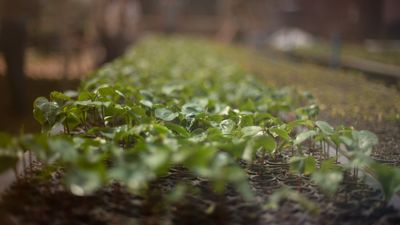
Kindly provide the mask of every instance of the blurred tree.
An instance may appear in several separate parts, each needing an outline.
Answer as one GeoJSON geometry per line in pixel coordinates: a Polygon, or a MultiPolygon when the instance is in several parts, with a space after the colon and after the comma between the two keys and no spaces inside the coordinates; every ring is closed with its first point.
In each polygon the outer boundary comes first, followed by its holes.
{"type": "Polygon", "coordinates": [[[238,39],[249,42],[249,44],[257,44],[251,42],[257,42],[257,36],[261,36],[267,27],[266,25],[272,17],[271,8],[276,7],[276,0],[255,0],[251,1],[243,0],[218,0],[218,16],[220,21],[220,25],[217,34],[217,39],[224,42],[231,42],[238,39]]]}
{"type": "Polygon", "coordinates": [[[11,91],[13,107],[17,112],[22,113],[26,112],[25,105],[25,95],[26,97],[24,68],[25,64],[25,52],[27,40],[27,25],[30,19],[34,18],[38,13],[38,6],[39,2],[36,0],[0,0],[0,47],[3,53],[6,65],[6,73],[11,91]]]}
{"type": "Polygon", "coordinates": [[[226,42],[232,42],[235,36],[238,31],[238,27],[236,21],[236,20],[233,9],[234,0],[219,0],[218,4],[218,12],[220,19],[221,22],[220,27],[217,33],[217,38],[219,41],[226,42]]]}
{"type": "Polygon", "coordinates": [[[94,2],[97,10],[95,22],[96,30],[98,34],[99,41],[105,52],[105,56],[102,64],[111,61],[124,53],[127,47],[137,38],[139,30],[139,23],[141,16],[141,6],[139,0],[98,0],[94,2]]]}
{"type": "Polygon", "coordinates": [[[54,53],[62,55],[62,68],[60,72],[65,80],[70,74],[71,63],[73,58],[81,56],[84,51],[88,48],[87,44],[90,42],[89,38],[93,39],[90,28],[90,24],[93,12],[91,8],[93,0],[64,0],[60,1],[48,0],[41,0],[41,10],[39,18],[30,27],[30,43],[38,50],[43,53],[54,53]]]}
{"type": "Polygon", "coordinates": [[[179,0],[164,0],[160,1],[161,14],[163,15],[164,23],[164,31],[167,33],[172,33],[176,32],[179,11],[181,10],[181,6],[182,2],[179,0]]]}

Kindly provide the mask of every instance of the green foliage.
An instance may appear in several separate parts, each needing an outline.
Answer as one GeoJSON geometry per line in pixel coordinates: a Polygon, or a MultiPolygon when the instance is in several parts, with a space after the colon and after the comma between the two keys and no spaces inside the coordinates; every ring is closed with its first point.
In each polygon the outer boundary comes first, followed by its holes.
{"type": "Polygon", "coordinates": [[[266,209],[269,209],[276,210],[279,206],[282,201],[287,200],[293,201],[299,204],[300,206],[311,214],[315,214],[314,215],[319,213],[319,209],[316,204],[304,196],[288,187],[283,187],[273,193],[268,200],[268,202],[265,206],[266,209]]]}
{"type": "Polygon", "coordinates": [[[312,174],[312,179],[324,192],[330,196],[332,196],[336,191],[343,178],[342,170],[339,166],[335,164],[334,160],[330,159],[321,162],[321,167],[317,171],[312,174]]]}
{"type": "Polygon", "coordinates": [[[295,146],[296,145],[299,145],[309,139],[310,139],[316,135],[317,135],[317,132],[313,130],[307,130],[309,131],[305,131],[297,135],[294,141],[295,146]]]}
{"type": "MultiPolygon", "coordinates": [[[[222,193],[228,185],[233,185],[247,200],[253,196],[245,171],[237,162],[242,159],[254,164],[256,158],[273,157],[279,154],[292,156],[290,160],[291,171],[303,175],[310,175],[313,181],[329,194],[335,192],[343,177],[342,171],[351,167],[339,168],[322,153],[327,151],[325,145],[345,146],[343,153],[351,158],[351,165],[370,165],[368,155],[377,142],[376,135],[366,131],[357,131],[344,127],[334,128],[324,121],[313,121],[319,110],[312,96],[287,89],[275,89],[267,86],[250,76],[214,45],[206,42],[185,40],[151,39],[140,44],[124,57],[103,67],[82,83],[79,92],[52,92],[49,100],[41,96],[34,103],[34,116],[42,126],[44,134],[20,137],[17,142],[19,146],[34,152],[38,159],[46,163],[63,167],[66,172],[64,183],[73,194],[80,195],[90,194],[107,184],[117,181],[134,192],[139,193],[148,187],[149,183],[166,174],[172,167],[183,166],[195,175],[209,180],[215,192],[222,193]],[[321,166],[317,169],[318,159],[311,155],[311,146],[318,147],[322,158],[321,166]],[[296,114],[299,118],[283,123],[288,116],[296,114]],[[64,128],[61,134],[55,134],[55,130],[60,127],[64,128]],[[302,150],[294,152],[294,148],[302,150]]],[[[283,196],[298,202],[311,211],[315,210],[308,200],[292,190],[282,189],[274,198],[274,206],[283,196]]],[[[394,173],[385,174],[377,167],[379,180],[386,183],[382,185],[385,193],[390,197],[399,185],[395,182],[387,185],[386,179],[394,173]]],[[[170,197],[171,202],[180,199],[189,188],[185,185],[175,187],[170,197]]],[[[3,148],[11,149],[10,137],[0,137],[3,148]]],[[[4,164],[4,168],[9,168],[14,162],[10,164],[4,164]]],[[[1,162],[8,160],[1,156],[1,162]]],[[[13,158],[18,153],[11,153],[13,158]]]]}
{"type": "Polygon", "coordinates": [[[177,113],[175,113],[170,110],[169,110],[165,108],[159,108],[155,110],[155,117],[162,120],[167,121],[171,121],[178,117],[180,115],[177,113]]]}
{"type": "Polygon", "coordinates": [[[300,174],[309,175],[313,173],[316,169],[316,160],[314,157],[310,156],[305,157],[295,156],[290,159],[290,170],[293,172],[300,174]]]}
{"type": "Polygon", "coordinates": [[[334,128],[327,123],[328,122],[322,121],[316,121],[315,124],[322,132],[325,135],[330,135],[334,134],[334,128]]]}
{"type": "Polygon", "coordinates": [[[386,200],[390,200],[391,197],[400,190],[400,169],[386,165],[382,164],[374,163],[372,166],[374,172],[374,176],[380,184],[384,194],[386,200]]]}
{"type": "Polygon", "coordinates": [[[55,102],[49,102],[48,99],[47,99],[43,97],[39,97],[34,101],[33,106],[33,114],[35,119],[41,124],[43,129],[46,131],[50,130],[53,127],[57,120],[57,116],[59,108],[58,104],[55,102]]]}

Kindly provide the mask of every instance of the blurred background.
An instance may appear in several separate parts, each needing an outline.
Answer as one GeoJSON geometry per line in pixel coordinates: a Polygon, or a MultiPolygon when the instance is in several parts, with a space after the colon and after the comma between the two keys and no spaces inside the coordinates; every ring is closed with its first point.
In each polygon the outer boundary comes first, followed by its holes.
{"type": "Polygon", "coordinates": [[[133,45],[141,38],[153,33],[182,34],[213,39],[225,43],[236,43],[254,48],[267,57],[276,57],[282,54],[289,60],[306,61],[332,68],[348,68],[360,71],[370,75],[380,75],[386,83],[398,86],[400,67],[400,1],[396,0],[11,0],[0,0],[0,127],[0,131],[18,132],[22,129],[33,132],[39,128],[31,122],[31,104],[36,96],[47,96],[50,91],[78,88],[79,80],[101,65],[110,61],[123,54],[127,47],[133,45]]]}

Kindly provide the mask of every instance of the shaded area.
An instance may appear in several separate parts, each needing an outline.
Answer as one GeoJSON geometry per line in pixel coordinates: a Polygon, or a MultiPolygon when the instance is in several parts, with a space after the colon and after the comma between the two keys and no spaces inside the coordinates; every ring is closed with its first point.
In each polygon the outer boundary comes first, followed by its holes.
{"type": "Polygon", "coordinates": [[[84,224],[88,225],[107,224],[132,224],[159,225],[175,224],[184,225],[193,224],[200,225],[223,224],[330,224],[397,224],[400,220],[400,215],[390,207],[385,207],[383,203],[379,201],[379,194],[362,183],[357,183],[348,176],[341,185],[338,192],[334,198],[327,198],[311,183],[309,177],[299,177],[289,173],[287,164],[281,161],[270,161],[271,159],[264,162],[252,165],[242,164],[249,176],[249,181],[257,196],[255,200],[247,202],[242,199],[239,194],[228,186],[225,194],[215,194],[207,181],[203,179],[195,177],[183,168],[174,168],[165,176],[154,182],[146,193],[139,195],[131,194],[124,188],[117,184],[106,187],[91,196],[83,197],[74,196],[64,189],[61,180],[64,171],[58,170],[50,173],[39,164],[34,165],[33,174],[29,178],[25,178],[14,184],[4,195],[4,201],[0,205],[0,222],[4,225],[26,224],[33,225],[59,225],[84,224]],[[307,213],[296,203],[289,201],[282,202],[281,208],[276,211],[262,208],[271,194],[283,184],[294,188],[317,203],[320,211],[320,215],[314,216],[307,213]],[[168,198],[168,194],[177,183],[187,183],[193,185],[197,191],[186,195],[183,200],[176,203],[159,200],[168,198]]]}
{"type": "Polygon", "coordinates": [[[32,104],[35,98],[42,96],[48,96],[51,91],[56,90],[69,90],[76,89],[79,84],[79,80],[63,80],[41,79],[26,78],[26,93],[29,93],[28,97],[23,103],[23,107],[26,108],[26,113],[22,114],[16,113],[11,106],[12,106],[12,98],[10,94],[7,78],[3,76],[0,76],[0,94],[3,99],[0,103],[0,131],[7,132],[15,134],[19,134],[19,132],[23,131],[27,133],[36,132],[40,132],[40,126],[34,119],[32,115],[32,104]]]}

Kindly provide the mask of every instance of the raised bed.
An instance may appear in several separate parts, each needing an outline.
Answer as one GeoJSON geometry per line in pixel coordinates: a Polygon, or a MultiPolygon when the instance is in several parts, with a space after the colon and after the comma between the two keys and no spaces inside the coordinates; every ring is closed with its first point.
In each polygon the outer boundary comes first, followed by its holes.
{"type": "Polygon", "coordinates": [[[52,92],[49,99],[42,97],[34,101],[34,116],[42,124],[43,134],[1,137],[2,159],[4,169],[13,167],[22,153],[32,153],[38,159],[28,166],[25,173],[2,196],[0,224],[295,224],[299,223],[316,224],[355,224],[392,223],[397,213],[387,203],[396,193],[400,185],[400,172],[398,168],[377,162],[369,157],[378,140],[373,133],[344,126],[333,127],[326,122],[315,120],[319,110],[312,95],[288,89],[279,89],[267,86],[241,68],[229,55],[232,50],[212,43],[197,40],[152,38],[141,43],[124,57],[100,69],[83,82],[80,91],[52,92]],[[346,164],[338,163],[340,156],[348,158],[346,164]],[[372,186],[362,181],[366,177],[373,182],[372,186]]]}

